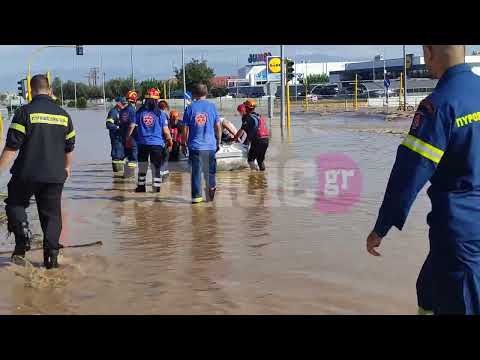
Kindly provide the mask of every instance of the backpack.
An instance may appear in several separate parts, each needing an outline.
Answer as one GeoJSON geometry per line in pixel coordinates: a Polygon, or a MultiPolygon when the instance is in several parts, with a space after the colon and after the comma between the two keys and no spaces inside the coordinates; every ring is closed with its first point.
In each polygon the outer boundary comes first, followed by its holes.
{"type": "Polygon", "coordinates": [[[269,131],[266,125],[266,120],[264,116],[258,115],[254,115],[252,114],[257,123],[257,129],[255,134],[255,138],[259,139],[260,138],[268,138],[269,136],[269,131]]]}

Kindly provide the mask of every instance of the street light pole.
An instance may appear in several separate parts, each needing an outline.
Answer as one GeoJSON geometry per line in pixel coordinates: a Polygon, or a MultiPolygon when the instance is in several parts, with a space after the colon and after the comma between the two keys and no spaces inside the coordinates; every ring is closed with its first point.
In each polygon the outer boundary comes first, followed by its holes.
{"type": "Polygon", "coordinates": [[[284,45],[280,46],[281,67],[281,97],[280,102],[281,106],[280,123],[280,128],[283,130],[284,119],[285,115],[285,73],[284,68],[285,70],[284,57],[284,45]]]}
{"type": "Polygon", "coordinates": [[[372,80],[375,81],[375,59],[374,57],[372,64],[372,80]]]}
{"type": "Polygon", "coordinates": [[[186,109],[186,86],[185,69],[184,52],[184,47],[182,44],[182,65],[183,79],[183,83],[184,101],[184,109],[186,109]]]}
{"type": "MultiPolygon", "coordinates": [[[[77,109],[77,96],[76,85],[76,81],[74,78],[74,93],[75,109],[77,109]]],[[[74,50],[73,55],[73,65],[74,77],[76,73],[76,53],[74,50]]]]}
{"type": "Polygon", "coordinates": [[[403,49],[404,65],[404,109],[402,110],[406,111],[407,105],[407,71],[406,54],[406,50],[405,45],[403,45],[403,49]]]}
{"type": "Polygon", "coordinates": [[[135,90],[134,72],[133,61],[133,45],[130,46],[131,60],[131,70],[132,86],[132,90],[135,90]]]}
{"type": "Polygon", "coordinates": [[[103,69],[103,65],[101,48],[99,48],[100,64],[100,71],[102,75],[102,89],[103,97],[104,109],[105,113],[107,113],[107,109],[105,91],[105,75],[103,69]]]}

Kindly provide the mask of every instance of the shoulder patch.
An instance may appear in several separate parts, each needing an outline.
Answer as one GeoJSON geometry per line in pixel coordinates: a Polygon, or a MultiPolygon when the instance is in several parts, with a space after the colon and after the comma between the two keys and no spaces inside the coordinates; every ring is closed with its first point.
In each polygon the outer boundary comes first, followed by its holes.
{"type": "Polygon", "coordinates": [[[421,112],[417,111],[413,119],[411,127],[411,130],[416,130],[420,126],[423,119],[423,115],[421,112]]]}
{"type": "Polygon", "coordinates": [[[433,104],[430,99],[426,98],[425,99],[421,101],[418,107],[418,112],[420,112],[424,114],[426,116],[433,116],[435,112],[435,108],[433,104]]]}

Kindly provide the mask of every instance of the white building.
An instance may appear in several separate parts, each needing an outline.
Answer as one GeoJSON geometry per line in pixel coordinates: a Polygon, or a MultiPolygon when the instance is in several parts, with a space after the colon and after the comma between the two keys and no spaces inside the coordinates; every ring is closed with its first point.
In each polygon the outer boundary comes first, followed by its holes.
{"type": "MultiPolygon", "coordinates": [[[[315,75],[324,74],[330,76],[330,72],[335,71],[344,71],[346,65],[351,62],[322,62],[318,63],[310,62],[300,62],[294,64],[294,70],[297,75],[290,83],[294,85],[299,79],[315,74],[315,75]]],[[[257,63],[244,66],[238,70],[238,79],[229,79],[229,86],[235,86],[237,82],[239,86],[245,85],[250,86],[255,86],[265,84],[267,80],[266,65],[265,63],[257,63]]]]}

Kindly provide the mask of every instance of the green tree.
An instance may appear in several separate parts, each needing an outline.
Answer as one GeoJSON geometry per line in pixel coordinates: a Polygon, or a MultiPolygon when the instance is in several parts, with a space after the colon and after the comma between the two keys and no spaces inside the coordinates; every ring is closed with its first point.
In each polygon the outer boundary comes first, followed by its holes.
{"type": "Polygon", "coordinates": [[[83,83],[81,83],[77,82],[76,86],[77,96],[77,100],[80,98],[88,98],[89,92],[89,86],[83,83]]]}
{"type": "Polygon", "coordinates": [[[99,99],[103,98],[103,92],[101,87],[98,87],[92,86],[88,88],[88,98],[91,99],[99,99]]]}
{"type": "MultiPolygon", "coordinates": [[[[210,90],[211,85],[210,81],[215,75],[214,70],[208,66],[206,61],[200,61],[197,59],[191,59],[193,60],[185,65],[185,77],[186,87],[188,91],[191,91],[193,84],[200,82],[205,83],[210,90]]],[[[177,79],[181,89],[183,86],[183,68],[175,68],[175,76],[177,79]]]]}
{"type": "Polygon", "coordinates": [[[70,80],[64,83],[63,84],[63,89],[64,99],[74,99],[74,82],[70,80]]]}
{"type": "Polygon", "coordinates": [[[328,83],[329,81],[329,76],[326,74],[311,74],[307,76],[307,80],[308,84],[315,84],[328,83]]]}
{"type": "Polygon", "coordinates": [[[52,83],[52,89],[53,93],[56,97],[61,98],[61,80],[59,77],[55,77],[52,83]]]}
{"type": "Polygon", "coordinates": [[[77,107],[80,108],[86,108],[87,106],[87,99],[85,97],[81,97],[77,99],[77,107]]]}
{"type": "Polygon", "coordinates": [[[147,92],[150,88],[157,88],[163,96],[163,82],[152,78],[153,79],[148,79],[143,81],[139,83],[137,94],[138,92],[139,97],[143,97],[147,92]]]}
{"type": "MultiPolygon", "coordinates": [[[[118,96],[126,96],[127,92],[132,89],[132,81],[130,77],[125,79],[121,78],[116,79],[112,79],[105,83],[105,92],[107,98],[112,99],[118,96]]],[[[138,85],[135,81],[135,89],[138,89],[138,85]]]]}

